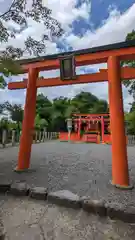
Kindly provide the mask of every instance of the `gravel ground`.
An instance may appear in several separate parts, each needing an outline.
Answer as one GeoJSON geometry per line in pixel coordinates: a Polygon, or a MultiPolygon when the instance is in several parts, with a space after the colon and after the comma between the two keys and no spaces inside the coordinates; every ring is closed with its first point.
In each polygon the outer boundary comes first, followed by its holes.
{"type": "Polygon", "coordinates": [[[0,201],[1,209],[0,213],[5,228],[6,236],[6,240],[64,240],[135,240],[135,225],[128,224],[117,221],[112,221],[106,218],[100,218],[96,216],[87,214],[81,210],[77,210],[61,208],[53,205],[48,205],[44,202],[40,201],[33,201],[29,199],[25,198],[20,198],[22,199],[6,196],[0,196],[0,201]]]}
{"type": "MultiPolygon", "coordinates": [[[[113,206],[117,206],[127,208],[131,207],[135,207],[135,188],[132,190],[125,191],[117,189],[110,184],[111,176],[111,146],[107,145],[85,144],[79,144],[61,143],[57,141],[48,142],[39,144],[33,144],[31,162],[31,171],[23,173],[16,173],[12,170],[15,168],[17,161],[18,147],[14,147],[0,150],[0,180],[1,182],[8,179],[19,180],[25,180],[28,184],[38,186],[42,186],[46,187],[51,191],[55,191],[63,189],[69,190],[81,196],[91,196],[92,199],[104,199],[108,202],[111,202],[113,206]]],[[[130,174],[131,181],[134,182],[135,178],[135,147],[128,147],[129,166],[130,174]]]]}

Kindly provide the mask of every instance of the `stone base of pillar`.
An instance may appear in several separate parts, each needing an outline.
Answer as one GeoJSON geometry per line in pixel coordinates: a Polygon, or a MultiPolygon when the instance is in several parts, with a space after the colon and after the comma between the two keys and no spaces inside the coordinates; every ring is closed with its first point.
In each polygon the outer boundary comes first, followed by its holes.
{"type": "Polygon", "coordinates": [[[113,181],[110,181],[111,185],[112,185],[117,188],[124,190],[131,190],[135,187],[133,185],[123,186],[125,185],[114,184],[113,181]]]}
{"type": "Polygon", "coordinates": [[[24,172],[29,172],[31,170],[26,168],[27,169],[18,169],[18,168],[17,166],[14,170],[14,171],[19,173],[24,172]]]}

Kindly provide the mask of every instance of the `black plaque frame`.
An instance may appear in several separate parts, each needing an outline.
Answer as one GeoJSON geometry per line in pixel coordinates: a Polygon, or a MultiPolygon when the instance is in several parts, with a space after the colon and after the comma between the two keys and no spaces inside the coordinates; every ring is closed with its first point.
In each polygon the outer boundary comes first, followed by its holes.
{"type": "Polygon", "coordinates": [[[75,57],[72,53],[71,55],[64,56],[60,56],[59,58],[60,64],[60,79],[63,80],[72,80],[76,79],[76,68],[75,57]],[[65,60],[69,60],[70,62],[70,71],[71,69],[69,76],[65,76],[64,69],[64,62],[65,60]]]}

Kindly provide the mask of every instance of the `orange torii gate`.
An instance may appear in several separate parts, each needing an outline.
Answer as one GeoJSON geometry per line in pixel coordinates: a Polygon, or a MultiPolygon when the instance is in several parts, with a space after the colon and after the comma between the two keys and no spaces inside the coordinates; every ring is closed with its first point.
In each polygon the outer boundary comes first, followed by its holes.
{"type": "Polygon", "coordinates": [[[71,52],[30,59],[26,59],[18,61],[22,66],[24,72],[28,72],[28,78],[21,82],[13,82],[8,84],[8,89],[20,89],[27,88],[25,107],[24,111],[24,115],[18,160],[18,164],[15,171],[22,171],[29,168],[30,164],[31,147],[32,143],[36,104],[37,87],[43,87],[58,86],[74,84],[96,82],[108,81],[109,100],[110,108],[110,121],[111,127],[112,149],[112,184],[118,187],[129,189],[131,188],[129,180],[128,166],[126,142],[124,121],[124,117],[122,93],[122,88],[121,79],[135,79],[135,69],[126,67],[120,69],[120,60],[135,60],[135,42],[133,39],[132,41],[124,42],[93,48],[71,52]],[[66,59],[66,56],[70,56],[69,59],[72,60],[72,74],[71,78],[66,77],[46,79],[42,78],[38,78],[38,71],[58,69],[60,68],[61,72],[65,71],[61,63],[62,57],[66,59]],[[97,73],[74,76],[75,72],[74,73],[75,66],[80,66],[100,63],[104,63],[107,62],[108,68],[107,70],[103,69],[97,73]],[[74,65],[73,63],[74,58],[74,65]]]}

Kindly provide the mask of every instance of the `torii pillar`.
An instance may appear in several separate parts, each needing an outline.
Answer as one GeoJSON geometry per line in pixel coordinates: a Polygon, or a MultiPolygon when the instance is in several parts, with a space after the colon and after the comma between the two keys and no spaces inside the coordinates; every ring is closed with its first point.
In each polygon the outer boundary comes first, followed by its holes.
{"type": "Polygon", "coordinates": [[[125,132],[124,115],[123,105],[122,88],[120,71],[121,71],[119,58],[115,56],[110,56],[108,59],[108,77],[109,93],[110,115],[111,132],[112,144],[112,184],[116,186],[116,187],[125,188],[131,188],[129,184],[128,166],[127,153],[127,149],[125,132]]]}
{"type": "Polygon", "coordinates": [[[38,70],[33,68],[34,69],[30,68],[28,72],[28,79],[27,88],[25,105],[23,122],[22,127],[22,133],[20,141],[20,147],[19,151],[18,162],[17,166],[15,170],[18,171],[22,171],[28,169],[30,165],[31,145],[32,147],[33,138],[34,124],[36,108],[36,100],[37,90],[36,83],[38,76],[38,70]]]}

